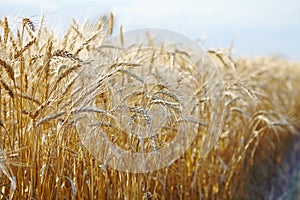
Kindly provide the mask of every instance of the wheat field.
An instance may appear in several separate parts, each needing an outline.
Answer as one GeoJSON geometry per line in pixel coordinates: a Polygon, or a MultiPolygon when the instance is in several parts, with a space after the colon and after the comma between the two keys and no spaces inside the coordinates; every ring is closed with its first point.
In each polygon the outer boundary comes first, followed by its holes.
{"type": "MultiPolygon", "coordinates": [[[[113,33],[113,15],[108,18],[104,18],[92,23],[88,21],[80,25],[73,21],[63,36],[59,36],[46,28],[43,16],[38,24],[27,18],[21,19],[18,27],[12,27],[7,18],[0,19],[0,176],[0,199],[7,199],[269,199],[283,194],[287,191],[277,192],[273,177],[285,178],[283,174],[278,174],[278,166],[290,165],[286,157],[292,152],[294,141],[297,141],[300,124],[300,64],[276,57],[246,58],[241,57],[233,59],[228,52],[211,50],[206,52],[217,65],[224,84],[225,116],[219,141],[204,158],[199,151],[202,133],[205,129],[200,129],[191,145],[183,155],[167,167],[152,172],[134,173],[119,171],[105,165],[89,152],[82,143],[74,116],[73,102],[76,89],[77,75],[90,56],[107,37],[113,33]]],[[[98,96],[99,106],[110,107],[110,90],[106,90],[98,96]]],[[[120,135],[117,143],[124,146],[128,139],[120,135]]],[[[112,136],[118,133],[108,125],[106,129],[112,136]]],[[[169,139],[162,135],[161,141],[165,142],[169,139]]],[[[149,144],[148,151],[152,151],[151,140],[149,144]]],[[[172,95],[168,94],[170,100],[172,95]]]]}

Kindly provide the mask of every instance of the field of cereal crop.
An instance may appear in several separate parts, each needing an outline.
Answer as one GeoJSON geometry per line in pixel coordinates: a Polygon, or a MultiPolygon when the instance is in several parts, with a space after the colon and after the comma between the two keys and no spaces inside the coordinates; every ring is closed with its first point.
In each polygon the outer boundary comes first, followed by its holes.
{"type": "MultiPolygon", "coordinates": [[[[176,75],[186,80],[170,84],[162,78],[155,76],[155,84],[145,89],[143,79],[148,79],[127,67],[140,65],[146,61],[137,56],[126,60],[116,68],[111,67],[101,71],[103,79],[99,80],[96,88],[100,88],[94,96],[98,109],[87,107],[74,107],[78,101],[89,104],[88,93],[81,93],[93,89],[88,83],[78,79],[88,80],[88,75],[82,78],[83,68],[91,65],[91,57],[112,33],[113,19],[112,15],[107,19],[103,18],[95,23],[78,24],[74,20],[62,37],[45,28],[42,16],[39,23],[34,23],[28,18],[21,19],[18,27],[12,28],[6,17],[0,20],[0,199],[202,199],[265,199],[279,197],[289,197],[290,193],[297,195],[297,182],[292,178],[297,176],[299,165],[297,156],[298,134],[300,126],[300,63],[293,62],[275,57],[262,57],[253,59],[242,57],[232,59],[228,52],[210,50],[206,52],[216,67],[216,71],[222,79],[224,100],[214,109],[210,97],[201,99],[198,95],[206,93],[205,87],[201,88],[198,83],[206,83],[198,74],[183,61],[177,66],[176,75]],[[101,128],[112,143],[132,152],[155,152],[173,139],[180,130],[187,134],[195,130],[195,126],[185,125],[189,122],[196,124],[196,135],[190,145],[180,157],[157,170],[133,173],[108,166],[87,148],[82,139],[78,113],[92,113],[95,118],[101,118],[101,128]],[[158,113],[152,115],[133,108],[137,103],[143,105],[160,106],[168,116],[161,128],[156,130],[159,137],[142,140],[129,134],[137,129],[127,128],[126,122],[117,127],[115,119],[126,114],[132,116],[132,122],[147,125],[150,119],[157,124],[164,119],[158,113]],[[194,116],[201,116],[201,120],[185,118],[181,107],[188,108],[187,98],[179,98],[173,86],[180,83],[186,83],[181,87],[192,90],[199,101],[194,116]],[[218,141],[206,155],[202,155],[203,138],[207,133],[210,122],[220,126],[220,136],[218,141]],[[128,89],[125,103],[118,107],[114,107],[115,96],[122,93],[120,88],[114,89],[114,84],[125,84],[133,80],[136,81],[129,87],[143,87],[142,92],[133,92],[128,89]],[[206,116],[218,109],[224,109],[222,124],[206,116]],[[145,95],[146,91],[152,95],[152,99],[145,95]]],[[[162,63],[171,58],[158,51],[155,62],[162,63]]],[[[160,70],[160,76],[170,77],[167,70],[160,70]]],[[[93,59],[99,62],[100,71],[103,60],[93,59]]],[[[164,163],[167,157],[162,157],[160,162],[164,163]]],[[[112,65],[115,60],[108,60],[112,65]]],[[[146,53],[137,51],[142,55],[146,53]]]]}

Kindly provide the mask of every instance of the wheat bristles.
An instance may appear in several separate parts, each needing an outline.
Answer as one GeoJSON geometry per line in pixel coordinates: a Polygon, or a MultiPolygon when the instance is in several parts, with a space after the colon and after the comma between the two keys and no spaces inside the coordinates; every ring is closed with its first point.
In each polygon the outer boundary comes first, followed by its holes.
{"type": "Polygon", "coordinates": [[[28,18],[23,18],[22,23],[24,28],[26,25],[30,28],[31,31],[35,32],[36,29],[34,23],[28,18]]]}
{"type": "Polygon", "coordinates": [[[71,60],[81,63],[82,63],[84,62],[73,54],[65,50],[56,50],[53,54],[52,56],[55,57],[62,57],[69,58],[71,60]]]}

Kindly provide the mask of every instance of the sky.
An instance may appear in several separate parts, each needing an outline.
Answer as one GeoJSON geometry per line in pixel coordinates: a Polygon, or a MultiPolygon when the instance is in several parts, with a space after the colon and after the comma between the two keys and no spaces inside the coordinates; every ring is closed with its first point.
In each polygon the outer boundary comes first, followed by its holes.
{"type": "Polygon", "coordinates": [[[7,16],[14,19],[11,21],[21,21],[22,17],[29,17],[38,22],[42,12],[46,18],[46,23],[50,27],[57,29],[62,29],[74,18],[80,22],[86,19],[94,20],[110,12],[115,13],[116,25],[116,31],[121,24],[126,32],[128,31],[140,28],[158,28],[169,29],[185,35],[194,40],[201,41],[206,49],[230,48],[232,44],[234,56],[247,56],[251,57],[276,55],[282,57],[295,61],[300,61],[300,0],[180,0],[75,0],[71,1],[63,0],[9,0],[7,1],[1,0],[0,5],[0,18],[7,16]]]}

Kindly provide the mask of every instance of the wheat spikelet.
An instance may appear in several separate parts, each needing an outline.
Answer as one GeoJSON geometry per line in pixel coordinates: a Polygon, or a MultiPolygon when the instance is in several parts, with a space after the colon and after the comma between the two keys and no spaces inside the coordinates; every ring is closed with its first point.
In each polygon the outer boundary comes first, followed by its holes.
{"type": "Polygon", "coordinates": [[[17,45],[14,38],[12,33],[10,32],[9,36],[9,40],[13,48],[14,52],[17,52],[18,50],[17,45]]]}
{"type": "Polygon", "coordinates": [[[76,32],[76,37],[77,35],[80,39],[84,39],[84,35],[79,31],[79,27],[76,21],[73,19],[72,22],[72,26],[71,26],[74,31],[76,32]]]}
{"type": "Polygon", "coordinates": [[[88,39],[83,43],[84,46],[89,44],[90,42],[94,40],[99,36],[101,36],[101,32],[102,34],[101,30],[97,30],[96,33],[95,33],[88,39]]]}
{"type": "Polygon", "coordinates": [[[236,67],[236,64],[231,57],[230,54],[223,52],[225,51],[219,50],[220,51],[213,50],[210,50],[206,51],[210,54],[211,54],[217,57],[217,59],[221,62],[223,66],[233,69],[237,68],[236,67]]]}
{"type": "Polygon", "coordinates": [[[32,55],[30,59],[30,64],[32,65],[33,64],[39,59],[43,58],[43,55],[32,55]]]}
{"type": "Polygon", "coordinates": [[[50,39],[47,43],[46,52],[45,52],[43,64],[44,64],[43,68],[45,75],[47,81],[50,71],[50,63],[52,55],[52,50],[53,44],[51,40],[50,39]]]}
{"type": "Polygon", "coordinates": [[[97,39],[97,37],[101,36],[101,31],[97,30],[96,33],[94,33],[91,37],[84,41],[82,45],[75,51],[74,55],[77,56],[78,56],[78,55],[85,47],[89,52],[89,46],[88,46],[92,41],[97,39]]]}
{"type": "Polygon", "coordinates": [[[28,75],[25,71],[24,78],[24,88],[26,92],[28,89],[28,83],[29,85],[28,80],[28,75]]]}
{"type": "Polygon", "coordinates": [[[39,26],[38,27],[37,33],[36,36],[38,42],[41,36],[42,30],[44,26],[44,14],[42,14],[40,18],[39,26]]]}
{"type": "Polygon", "coordinates": [[[35,27],[32,21],[28,18],[23,18],[22,21],[22,40],[24,40],[24,34],[26,29],[26,32],[29,36],[31,39],[35,37],[34,36],[33,32],[35,31],[35,27]]]}
{"type": "Polygon", "coordinates": [[[65,49],[66,49],[69,42],[70,36],[73,29],[72,25],[71,27],[70,25],[66,32],[61,43],[62,48],[65,49]]]}
{"type": "MultiPolygon", "coordinates": [[[[50,91],[50,95],[57,87],[59,82],[70,74],[75,71],[82,66],[79,64],[75,65],[74,65],[65,71],[61,74],[59,74],[59,76],[57,80],[53,85],[50,91]]],[[[68,82],[67,87],[69,87],[70,86],[68,82]]],[[[72,79],[73,81],[75,80],[73,79],[72,79]]],[[[64,89],[67,90],[67,89],[68,88],[64,89]]],[[[63,93],[64,95],[64,92],[63,93]]]]}
{"type": "Polygon", "coordinates": [[[0,106],[2,109],[1,108],[2,112],[0,115],[2,115],[3,119],[6,120],[7,118],[7,108],[6,97],[5,99],[2,95],[1,98],[1,105],[0,106]]]}
{"type": "Polygon", "coordinates": [[[120,28],[119,33],[120,31],[120,40],[122,47],[124,46],[124,42],[123,33],[123,27],[121,24],[120,28]]]}
{"type": "Polygon", "coordinates": [[[31,29],[27,26],[25,26],[23,32],[22,33],[23,35],[22,35],[24,42],[26,38],[26,40],[30,39],[34,39],[35,38],[34,34],[31,29]],[[27,33],[29,37],[28,38],[26,37],[25,39],[24,35],[25,31],[26,29],[26,33],[27,33]]]}
{"type": "Polygon", "coordinates": [[[28,18],[23,18],[22,21],[22,25],[23,27],[28,26],[29,27],[31,31],[35,32],[36,28],[33,22],[28,18]]]}
{"type": "Polygon", "coordinates": [[[12,89],[1,79],[0,80],[0,81],[3,87],[8,93],[11,98],[14,98],[14,94],[12,89]]]}
{"type": "Polygon", "coordinates": [[[19,29],[18,29],[16,33],[17,35],[16,39],[15,40],[15,41],[17,45],[17,46],[21,48],[22,46],[23,41],[22,36],[19,29]]]}
{"type": "Polygon", "coordinates": [[[46,84],[45,93],[45,99],[47,99],[49,94],[48,95],[49,89],[49,81],[50,69],[50,65],[52,54],[52,50],[53,44],[51,40],[50,39],[47,43],[47,45],[45,54],[43,62],[43,70],[45,79],[44,79],[46,84]]]}
{"type": "Polygon", "coordinates": [[[47,116],[44,118],[38,121],[36,125],[37,126],[41,124],[45,123],[51,120],[56,119],[61,116],[67,113],[66,111],[63,111],[61,112],[47,116]]]}
{"type": "Polygon", "coordinates": [[[65,96],[68,92],[70,92],[71,89],[73,84],[74,84],[75,80],[76,80],[77,76],[73,76],[75,77],[73,78],[68,82],[63,90],[62,89],[61,96],[65,96]]]}
{"type": "Polygon", "coordinates": [[[71,73],[75,71],[81,67],[81,65],[79,64],[75,65],[74,65],[61,74],[58,78],[57,82],[58,82],[64,78],[71,73]]]}
{"type": "Polygon", "coordinates": [[[112,35],[113,33],[114,21],[114,17],[113,13],[110,13],[109,18],[109,35],[112,35]]]}
{"type": "Polygon", "coordinates": [[[4,44],[7,44],[9,31],[10,31],[8,23],[7,17],[5,17],[3,23],[3,36],[4,44]]]}
{"type": "Polygon", "coordinates": [[[27,43],[21,50],[17,51],[16,55],[15,53],[14,59],[17,59],[19,57],[28,49],[36,42],[36,38],[34,38],[34,39],[27,43]]]}
{"type": "Polygon", "coordinates": [[[82,63],[84,62],[73,54],[65,50],[56,50],[53,54],[52,56],[55,57],[62,57],[69,58],[71,60],[81,63],[82,63]]]}
{"type": "Polygon", "coordinates": [[[6,62],[4,60],[0,59],[0,66],[2,66],[5,70],[10,79],[13,81],[15,80],[14,71],[10,65],[6,62]]]}

